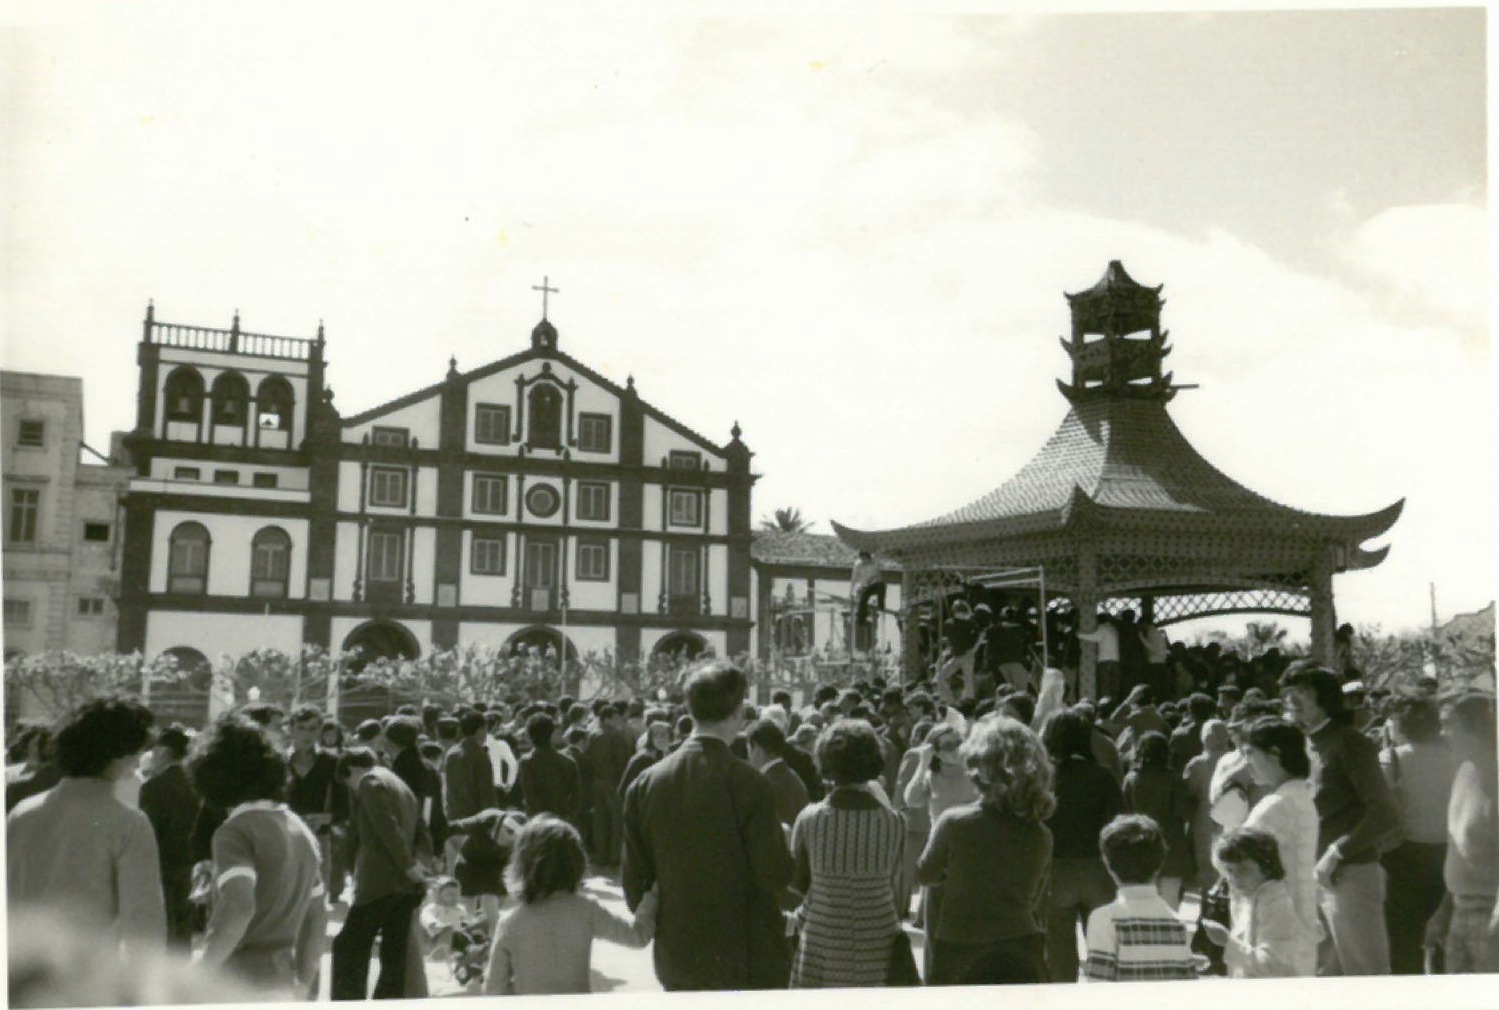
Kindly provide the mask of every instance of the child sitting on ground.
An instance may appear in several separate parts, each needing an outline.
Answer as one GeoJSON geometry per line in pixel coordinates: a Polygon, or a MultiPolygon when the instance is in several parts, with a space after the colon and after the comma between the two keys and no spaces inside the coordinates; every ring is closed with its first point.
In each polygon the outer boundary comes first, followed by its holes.
{"type": "Polygon", "coordinates": [[[1283,977],[1310,977],[1316,973],[1317,934],[1297,913],[1284,880],[1285,874],[1276,837],[1256,829],[1241,829],[1223,836],[1214,850],[1214,866],[1229,884],[1233,925],[1231,930],[1216,922],[1203,922],[1211,940],[1223,947],[1229,978],[1283,977]]]}
{"type": "Polygon", "coordinates": [[[1106,867],[1119,889],[1115,901],[1092,911],[1086,927],[1087,956],[1084,968],[1085,981],[1160,981],[1198,977],[1185,926],[1158,892],[1157,881],[1167,850],[1161,829],[1153,819],[1142,815],[1124,815],[1114,818],[1101,832],[1100,848],[1106,867]]]}
{"type": "Polygon", "coordinates": [[[518,834],[505,875],[508,892],[522,903],[502,916],[493,940],[484,991],[488,995],[589,993],[592,941],[598,937],[638,949],[647,946],[653,934],[657,900],[654,890],[641,901],[633,922],[605,908],[593,897],[578,893],[586,867],[586,858],[578,830],[554,816],[543,814],[531,819],[518,834]]]}
{"type": "Polygon", "coordinates": [[[428,901],[421,910],[420,921],[427,944],[426,954],[430,957],[446,957],[450,951],[454,932],[463,924],[464,910],[459,899],[459,887],[457,881],[450,877],[439,877],[434,879],[428,894],[428,901]]]}

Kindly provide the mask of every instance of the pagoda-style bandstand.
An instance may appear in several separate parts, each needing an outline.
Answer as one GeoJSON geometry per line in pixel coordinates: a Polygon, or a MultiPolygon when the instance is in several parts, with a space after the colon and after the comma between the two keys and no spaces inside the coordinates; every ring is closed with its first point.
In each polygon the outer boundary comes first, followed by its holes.
{"type": "MultiPolygon", "coordinates": [[[[1079,631],[1094,631],[1099,608],[1114,614],[1128,608],[1160,626],[1209,615],[1259,612],[1311,617],[1313,656],[1331,664],[1335,623],[1333,574],[1375,566],[1389,548],[1365,549],[1362,544],[1387,532],[1402,513],[1403,500],[1369,515],[1335,516],[1303,511],[1267,499],[1230,479],[1200,455],[1177,428],[1165,408],[1178,389],[1161,366],[1170,351],[1161,323],[1161,288],[1139,285],[1114,260],[1094,287],[1067,297],[1072,314],[1072,338],[1061,340],[1072,361],[1072,382],[1057,384],[1071,406],[1057,430],[1028,464],[999,487],[970,504],[932,520],[887,531],[858,531],[833,523],[837,536],[854,549],[868,549],[904,565],[906,611],[943,598],[955,583],[1008,569],[1041,568],[1049,602],[1065,596],[1077,610],[1079,631]]],[[[1082,654],[1083,683],[1092,684],[1096,650],[1088,644],[1082,654]]],[[[907,662],[914,663],[917,635],[907,634],[907,662]]]]}

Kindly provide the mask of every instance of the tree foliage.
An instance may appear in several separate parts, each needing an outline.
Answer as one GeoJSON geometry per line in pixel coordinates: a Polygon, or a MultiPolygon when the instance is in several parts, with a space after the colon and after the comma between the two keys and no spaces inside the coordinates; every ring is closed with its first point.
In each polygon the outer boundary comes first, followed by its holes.
{"type": "Polygon", "coordinates": [[[769,531],[799,533],[808,531],[812,525],[812,521],[804,518],[798,508],[789,506],[774,509],[772,518],[760,520],[760,529],[769,531]]]}
{"type": "Polygon", "coordinates": [[[138,651],[127,654],[109,653],[87,655],[62,651],[35,654],[8,661],[4,668],[5,685],[10,699],[22,705],[29,699],[44,712],[56,717],[92,698],[112,694],[140,695],[147,679],[154,683],[175,684],[186,676],[171,656],[163,655],[147,663],[138,651]]]}

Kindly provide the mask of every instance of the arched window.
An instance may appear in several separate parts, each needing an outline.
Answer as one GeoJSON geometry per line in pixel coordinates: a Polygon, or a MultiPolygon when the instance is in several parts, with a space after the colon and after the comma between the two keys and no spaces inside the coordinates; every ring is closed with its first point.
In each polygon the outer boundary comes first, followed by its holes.
{"type": "Polygon", "coordinates": [[[294,394],[291,386],[283,377],[273,376],[265,379],[260,385],[257,396],[258,425],[262,428],[268,428],[290,431],[292,426],[294,401],[294,394]]]}
{"type": "Polygon", "coordinates": [[[265,527],[257,532],[252,541],[251,576],[251,596],[265,598],[283,598],[287,596],[291,542],[287,533],[278,527],[265,527]]]}
{"type": "Polygon", "coordinates": [[[219,375],[214,381],[212,389],[212,423],[216,425],[242,425],[245,420],[249,395],[247,382],[239,373],[230,371],[219,375]]]}
{"type": "Polygon", "coordinates": [[[529,410],[528,443],[531,447],[561,449],[562,413],[562,397],[560,392],[549,383],[540,383],[529,393],[529,410]]]}
{"type": "Polygon", "coordinates": [[[200,523],[190,521],[181,523],[173,529],[170,539],[167,592],[194,593],[205,593],[211,542],[207,529],[200,523]]]}
{"type": "Polygon", "coordinates": [[[170,374],[165,382],[166,420],[196,423],[201,422],[204,387],[201,375],[192,367],[179,367],[170,374]]]}

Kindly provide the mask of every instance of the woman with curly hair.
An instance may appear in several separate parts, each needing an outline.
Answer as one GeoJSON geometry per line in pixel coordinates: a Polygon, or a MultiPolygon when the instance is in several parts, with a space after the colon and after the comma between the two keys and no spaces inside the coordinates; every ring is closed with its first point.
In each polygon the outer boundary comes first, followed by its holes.
{"type": "Polygon", "coordinates": [[[306,824],[284,804],[288,765],[266,729],[244,718],[229,716],[213,724],[196,742],[186,767],[201,798],[229,813],[212,837],[214,899],[201,959],[213,966],[222,965],[259,987],[274,990],[286,997],[314,997],[326,930],[326,910],[318,841],[306,824]]]}
{"type": "Polygon", "coordinates": [[[1046,902],[1052,859],[1052,835],[1045,822],[1055,810],[1052,764],[1038,736],[1024,724],[1002,715],[980,720],[963,745],[959,755],[980,795],[978,802],[952,808],[939,817],[916,868],[920,883],[943,886],[944,898],[926,924],[931,956],[928,984],[991,984],[1043,982],[1046,978],[1046,902]]]}
{"type": "Polygon", "coordinates": [[[119,781],[135,776],[143,752],[151,745],[153,716],[142,704],[126,698],[100,698],[83,704],[64,719],[54,740],[55,757],[62,779],[50,789],[22,800],[9,814],[6,821],[8,898],[12,912],[29,905],[73,915],[90,926],[103,928],[117,941],[148,948],[164,945],[167,933],[156,837],[147,815],[122,803],[116,794],[119,781]]]}
{"type": "Polygon", "coordinates": [[[875,730],[865,720],[844,718],[832,723],[818,737],[815,756],[822,778],[831,787],[827,797],[801,811],[792,828],[791,847],[796,866],[792,887],[805,897],[799,912],[803,930],[790,977],[793,989],[886,985],[893,943],[902,935],[896,899],[905,829],[902,817],[867,786],[883,774],[884,762],[875,730]]]}

